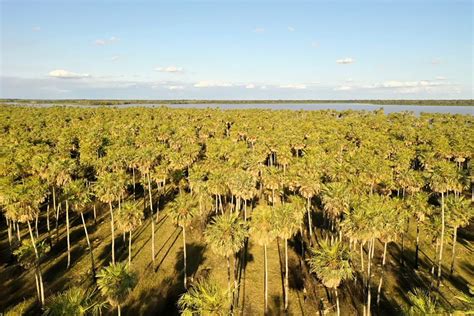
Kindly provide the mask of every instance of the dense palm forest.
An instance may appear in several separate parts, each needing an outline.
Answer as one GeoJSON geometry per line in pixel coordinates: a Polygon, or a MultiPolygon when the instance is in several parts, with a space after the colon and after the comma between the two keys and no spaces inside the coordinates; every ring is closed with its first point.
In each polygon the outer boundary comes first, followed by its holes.
{"type": "Polygon", "coordinates": [[[10,315],[152,314],[219,315],[285,314],[298,315],[336,314],[340,315],[437,314],[474,310],[473,225],[473,190],[474,117],[469,115],[423,114],[346,111],[296,111],[145,108],[40,108],[1,106],[0,111],[0,210],[2,214],[0,253],[0,311],[10,315]]]}

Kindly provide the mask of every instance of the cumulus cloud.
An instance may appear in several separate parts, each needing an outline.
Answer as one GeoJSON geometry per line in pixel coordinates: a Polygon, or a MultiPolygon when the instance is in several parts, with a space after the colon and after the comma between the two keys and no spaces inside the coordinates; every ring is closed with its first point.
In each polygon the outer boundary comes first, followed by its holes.
{"type": "Polygon", "coordinates": [[[289,32],[294,32],[295,30],[295,28],[291,26],[287,26],[289,27],[287,28],[289,32]]]}
{"type": "Polygon", "coordinates": [[[253,30],[255,33],[264,33],[265,31],[265,29],[260,27],[258,27],[253,30]]]}
{"type": "Polygon", "coordinates": [[[432,87],[443,85],[443,83],[439,82],[425,80],[417,81],[397,81],[391,80],[393,81],[388,81],[381,83],[377,83],[370,85],[363,86],[364,88],[375,89],[388,89],[409,88],[432,87]]]}
{"type": "Polygon", "coordinates": [[[225,82],[209,81],[201,81],[194,84],[194,87],[198,88],[202,88],[219,87],[232,87],[233,85],[233,84],[225,82]]]}
{"type": "Polygon", "coordinates": [[[41,31],[41,27],[39,26],[34,26],[32,29],[33,32],[37,32],[41,31]]]}
{"type": "Polygon", "coordinates": [[[248,89],[254,89],[255,87],[255,85],[253,84],[247,84],[245,87],[248,89]]]}
{"type": "Polygon", "coordinates": [[[178,85],[171,85],[173,86],[168,86],[167,89],[170,90],[183,90],[184,88],[184,86],[178,85]]]}
{"type": "Polygon", "coordinates": [[[77,79],[90,77],[90,75],[88,74],[81,74],[73,72],[68,71],[63,69],[57,69],[57,70],[50,71],[48,75],[51,77],[63,79],[77,79]]]}
{"type": "Polygon", "coordinates": [[[160,72],[175,73],[180,73],[184,72],[184,69],[181,67],[172,66],[168,66],[166,67],[159,67],[155,68],[155,70],[160,72]]]}
{"type": "Polygon", "coordinates": [[[118,37],[113,36],[108,39],[99,39],[95,40],[95,44],[99,46],[103,46],[112,44],[120,39],[116,38],[118,37]]]}
{"type": "Polygon", "coordinates": [[[287,89],[296,89],[298,90],[307,89],[307,85],[305,84],[301,84],[295,83],[293,84],[283,84],[279,86],[280,88],[287,89]]]}
{"type": "Polygon", "coordinates": [[[355,62],[355,60],[354,59],[350,57],[345,57],[347,58],[343,58],[336,60],[337,65],[338,64],[351,64],[355,62]]]}
{"type": "Polygon", "coordinates": [[[447,78],[443,76],[438,76],[434,78],[437,80],[447,80],[447,78]]]}
{"type": "Polygon", "coordinates": [[[352,87],[350,86],[340,86],[333,89],[335,91],[347,91],[352,90],[352,87]]]}

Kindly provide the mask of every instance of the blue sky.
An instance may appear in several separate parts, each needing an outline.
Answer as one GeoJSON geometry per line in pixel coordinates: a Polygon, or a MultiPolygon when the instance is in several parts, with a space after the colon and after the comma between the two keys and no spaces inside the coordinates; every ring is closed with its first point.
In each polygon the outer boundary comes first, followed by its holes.
{"type": "Polygon", "coordinates": [[[211,1],[4,1],[0,0],[1,14],[0,98],[94,98],[173,99],[193,98],[208,99],[271,99],[444,98],[472,98],[473,84],[473,66],[472,1],[211,1]]]}

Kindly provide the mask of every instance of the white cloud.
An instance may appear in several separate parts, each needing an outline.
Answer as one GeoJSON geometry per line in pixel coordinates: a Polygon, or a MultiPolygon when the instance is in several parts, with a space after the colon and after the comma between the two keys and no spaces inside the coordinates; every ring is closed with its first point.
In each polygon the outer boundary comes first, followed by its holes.
{"type": "Polygon", "coordinates": [[[111,44],[119,40],[120,39],[114,36],[113,36],[108,39],[99,39],[95,40],[95,44],[99,46],[103,46],[111,44]]]}
{"type": "Polygon", "coordinates": [[[175,73],[180,73],[184,71],[185,70],[181,67],[172,66],[168,66],[166,67],[159,67],[155,68],[155,70],[160,72],[175,73]]]}
{"type": "Polygon", "coordinates": [[[299,89],[297,90],[307,89],[307,85],[305,84],[283,84],[278,87],[285,89],[299,89]]]}
{"type": "Polygon", "coordinates": [[[433,58],[431,62],[432,65],[438,65],[442,63],[442,60],[439,58],[433,58]]]}
{"type": "Polygon", "coordinates": [[[121,57],[117,55],[113,56],[109,59],[112,61],[116,61],[121,57]]]}
{"type": "Polygon", "coordinates": [[[168,86],[167,89],[170,90],[184,90],[184,86],[176,85],[172,85],[174,86],[168,86]]]}
{"type": "Polygon", "coordinates": [[[336,60],[336,63],[339,64],[351,64],[355,62],[355,60],[354,59],[350,57],[345,57],[347,58],[344,58],[336,60]]]}
{"type": "Polygon", "coordinates": [[[219,87],[230,87],[234,86],[230,83],[225,82],[207,81],[201,81],[194,84],[194,87],[200,88],[219,87]]]}
{"type": "Polygon", "coordinates": [[[311,43],[311,46],[314,48],[318,48],[320,44],[318,43],[320,42],[314,41],[311,43]]]}
{"type": "Polygon", "coordinates": [[[349,78],[344,81],[346,82],[353,82],[353,79],[351,78],[349,78]]]}
{"type": "Polygon", "coordinates": [[[289,32],[294,32],[295,30],[295,28],[291,26],[287,26],[289,27],[287,28],[289,32]]]}
{"type": "Polygon", "coordinates": [[[51,77],[63,79],[77,79],[90,77],[90,75],[88,74],[82,74],[76,73],[61,69],[50,71],[48,75],[51,77]]]}
{"type": "Polygon", "coordinates": [[[265,29],[260,27],[258,27],[253,30],[255,33],[264,33],[265,31],[265,29]]]}
{"type": "Polygon", "coordinates": [[[443,76],[438,76],[434,78],[437,80],[447,80],[447,78],[443,76]]]}
{"type": "Polygon", "coordinates": [[[335,91],[347,91],[352,90],[352,87],[350,86],[340,86],[333,89],[335,91]]]}
{"type": "Polygon", "coordinates": [[[245,87],[248,89],[254,89],[255,87],[255,85],[253,84],[247,84],[245,87]]]}
{"type": "Polygon", "coordinates": [[[431,87],[443,85],[443,83],[439,82],[425,80],[417,81],[397,81],[391,80],[393,81],[386,81],[382,83],[376,83],[371,85],[367,85],[363,86],[363,88],[374,89],[395,89],[412,88],[431,87]]]}
{"type": "Polygon", "coordinates": [[[39,26],[34,26],[32,29],[33,32],[37,32],[41,31],[41,27],[39,26]]]}

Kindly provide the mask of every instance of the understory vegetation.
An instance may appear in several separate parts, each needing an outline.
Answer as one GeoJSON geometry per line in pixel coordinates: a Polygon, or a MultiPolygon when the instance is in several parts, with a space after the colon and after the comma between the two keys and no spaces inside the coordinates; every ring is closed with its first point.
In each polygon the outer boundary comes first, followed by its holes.
{"type": "Polygon", "coordinates": [[[321,312],[340,315],[434,314],[465,313],[474,311],[473,256],[474,116],[468,115],[392,113],[357,111],[300,111],[134,108],[125,109],[57,107],[43,108],[0,106],[0,116],[0,311],[8,315],[53,315],[126,314],[242,315],[265,314],[316,315],[321,312]]]}

